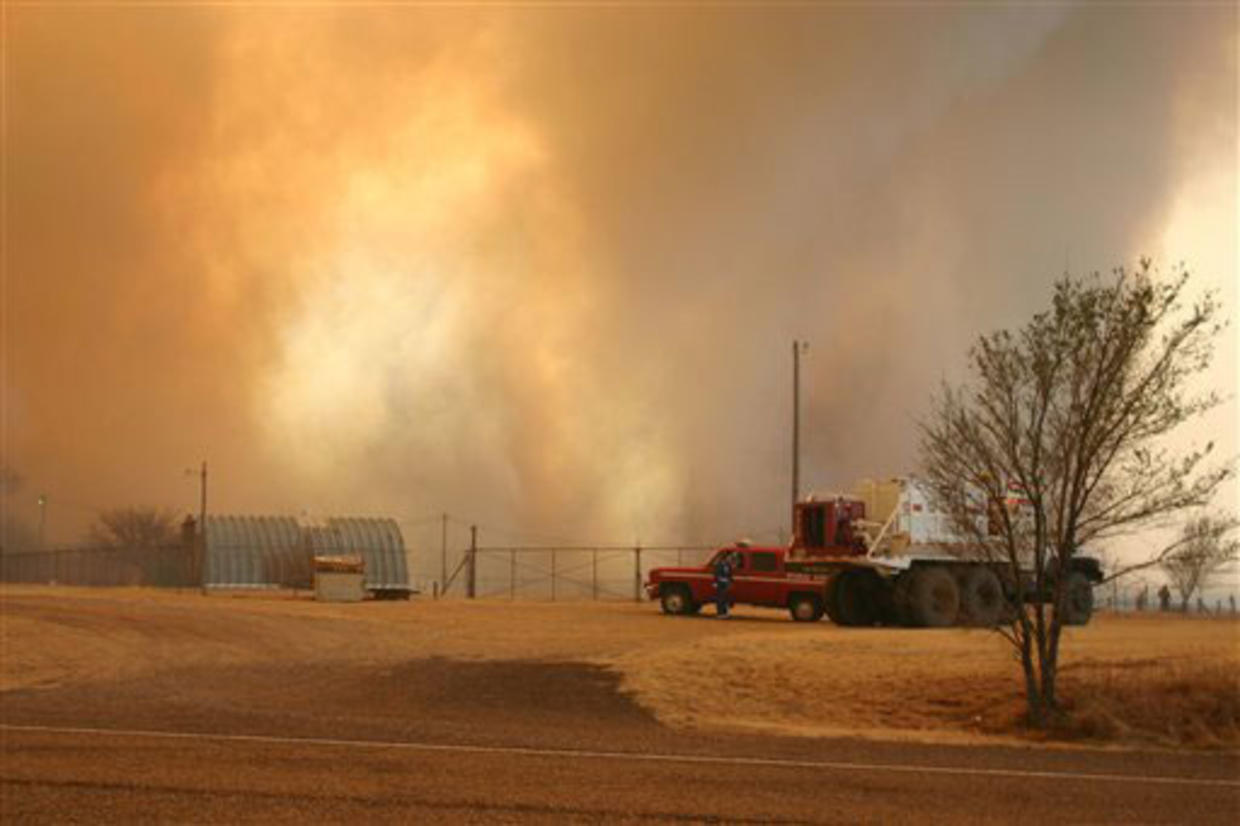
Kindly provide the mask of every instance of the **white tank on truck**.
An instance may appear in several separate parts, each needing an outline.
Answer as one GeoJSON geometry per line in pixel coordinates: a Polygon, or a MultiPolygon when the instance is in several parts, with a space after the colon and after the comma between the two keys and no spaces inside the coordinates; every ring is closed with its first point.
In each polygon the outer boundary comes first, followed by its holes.
{"type": "MultiPolygon", "coordinates": [[[[848,492],[812,496],[794,506],[794,533],[786,568],[796,573],[831,576],[825,606],[828,616],[839,625],[862,626],[881,624],[928,627],[997,625],[1013,618],[1022,589],[1026,602],[1048,600],[1053,592],[1054,572],[1048,571],[1039,592],[1031,563],[1021,566],[1018,574],[1006,557],[988,557],[978,551],[977,544],[956,531],[949,515],[936,508],[929,487],[910,476],[879,481],[863,480],[848,492]]],[[[1067,574],[1067,597],[1063,622],[1073,625],[1086,625],[1093,612],[1093,586],[1103,578],[1099,560],[1080,553],[1072,557],[1067,574]]],[[[1026,506],[1015,489],[1005,506],[1016,509],[1026,506]]],[[[978,529],[987,531],[989,515],[979,508],[978,529]]]]}

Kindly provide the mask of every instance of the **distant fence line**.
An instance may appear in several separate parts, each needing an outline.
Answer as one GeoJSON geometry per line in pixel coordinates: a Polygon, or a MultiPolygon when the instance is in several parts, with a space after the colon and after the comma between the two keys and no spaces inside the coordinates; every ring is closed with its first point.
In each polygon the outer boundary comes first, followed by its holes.
{"type": "Polygon", "coordinates": [[[1164,609],[1158,596],[1158,590],[1147,584],[1121,584],[1114,580],[1109,583],[1096,587],[1094,595],[1096,609],[1118,613],[1151,613],[1160,612],[1233,616],[1237,614],[1237,601],[1233,593],[1221,593],[1208,583],[1205,593],[1196,593],[1183,608],[1179,596],[1173,589],[1168,606],[1164,609]]]}
{"type": "Polygon", "coordinates": [[[198,584],[192,550],[180,544],[145,547],[91,547],[63,548],[35,551],[6,552],[0,555],[0,581],[11,583],[32,583],[92,586],[126,586],[191,587],[198,584]]]}
{"type": "MultiPolygon", "coordinates": [[[[701,565],[718,546],[690,545],[629,546],[601,545],[489,546],[413,553],[427,564],[451,557],[456,564],[441,577],[419,576],[419,587],[426,593],[484,599],[565,600],[644,600],[642,587],[651,567],[701,565]]],[[[92,586],[198,587],[203,583],[192,546],[178,544],[147,547],[80,547],[0,552],[0,581],[9,583],[50,584],[92,586]]],[[[1145,584],[1111,582],[1095,589],[1095,604],[1099,610],[1121,613],[1160,612],[1156,590],[1145,584]]],[[[265,553],[267,587],[309,587],[308,560],[265,553]]],[[[1214,595],[1192,598],[1185,613],[1232,616],[1237,612],[1232,594],[1214,595]]],[[[1180,614],[1180,600],[1173,596],[1168,610],[1180,614]]],[[[246,549],[234,548],[229,553],[246,554],[246,549]]]]}
{"type": "MultiPolygon", "coordinates": [[[[457,561],[445,582],[439,577],[418,577],[419,586],[426,592],[471,598],[632,600],[645,598],[642,586],[650,568],[675,565],[695,565],[703,563],[716,546],[686,545],[648,546],[495,546],[455,549],[445,553],[457,561]]],[[[107,586],[194,587],[202,585],[203,574],[192,544],[134,548],[118,547],[80,547],[0,552],[0,581],[14,583],[107,586]]],[[[295,553],[273,553],[271,549],[238,547],[217,548],[214,553],[231,568],[251,567],[256,572],[247,587],[310,587],[308,560],[295,553]]],[[[427,561],[440,553],[415,553],[427,561]]]]}

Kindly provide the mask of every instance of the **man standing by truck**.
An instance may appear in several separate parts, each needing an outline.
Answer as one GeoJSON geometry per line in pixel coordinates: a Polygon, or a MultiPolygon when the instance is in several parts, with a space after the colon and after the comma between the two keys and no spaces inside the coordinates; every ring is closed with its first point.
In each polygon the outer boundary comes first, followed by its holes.
{"type": "Polygon", "coordinates": [[[713,571],[716,601],[717,616],[722,619],[729,618],[730,590],[733,578],[733,568],[732,555],[728,553],[721,553],[716,561],[713,571]]]}

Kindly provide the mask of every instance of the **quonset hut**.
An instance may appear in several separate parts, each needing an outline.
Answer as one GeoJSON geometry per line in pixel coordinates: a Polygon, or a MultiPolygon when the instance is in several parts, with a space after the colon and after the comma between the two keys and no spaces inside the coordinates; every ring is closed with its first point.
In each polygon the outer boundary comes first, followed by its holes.
{"type": "Polygon", "coordinates": [[[377,597],[406,597],[412,592],[403,537],[395,520],[386,518],[330,517],[320,522],[303,524],[291,517],[268,516],[207,515],[205,527],[205,553],[203,563],[203,586],[210,588],[268,588],[275,587],[312,588],[312,558],[316,555],[358,555],[364,560],[364,587],[377,597]]]}

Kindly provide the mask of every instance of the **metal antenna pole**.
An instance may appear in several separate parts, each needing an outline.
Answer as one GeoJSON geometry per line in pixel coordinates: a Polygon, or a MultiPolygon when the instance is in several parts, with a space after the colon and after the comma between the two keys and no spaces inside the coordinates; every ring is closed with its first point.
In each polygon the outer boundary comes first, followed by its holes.
{"type": "Polygon", "coordinates": [[[39,508],[39,515],[38,544],[39,550],[43,550],[45,546],[45,525],[46,509],[48,498],[46,494],[40,494],[37,500],[39,508]]]}
{"type": "Polygon", "coordinates": [[[197,548],[198,562],[199,586],[204,597],[207,593],[207,539],[205,518],[207,513],[207,463],[204,459],[201,466],[200,487],[200,518],[198,528],[200,540],[197,548]]]}

